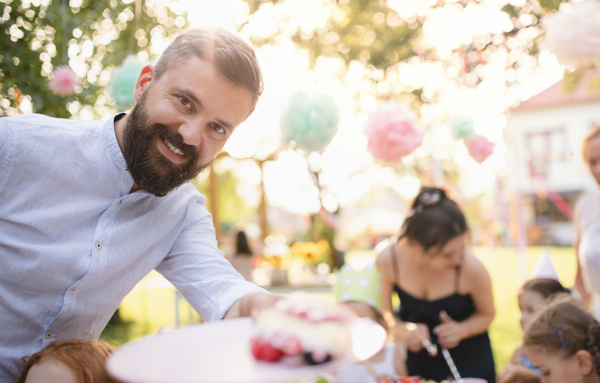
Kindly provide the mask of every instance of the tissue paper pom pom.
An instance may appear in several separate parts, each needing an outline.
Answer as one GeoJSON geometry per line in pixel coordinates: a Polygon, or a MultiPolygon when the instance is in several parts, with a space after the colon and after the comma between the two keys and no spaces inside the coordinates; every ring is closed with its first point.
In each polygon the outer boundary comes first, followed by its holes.
{"type": "Polygon", "coordinates": [[[408,108],[401,104],[393,102],[382,106],[372,114],[367,122],[365,130],[368,141],[367,147],[375,159],[380,162],[387,164],[395,164],[399,162],[401,158],[409,154],[422,144],[424,133],[417,128],[415,119],[412,112],[408,108]]]}
{"type": "Polygon", "coordinates": [[[129,109],[135,104],[134,93],[136,83],[141,71],[146,64],[140,60],[134,55],[128,55],[122,63],[122,64],[114,68],[111,77],[108,88],[111,95],[117,107],[121,109],[129,109]]]}
{"type": "Polygon", "coordinates": [[[600,2],[593,0],[588,0],[582,2],[570,4],[571,10],[564,9],[542,19],[542,23],[546,29],[545,39],[542,43],[543,47],[556,54],[557,58],[562,65],[572,65],[576,67],[587,66],[591,64],[600,62],[600,2]]]}
{"type": "Polygon", "coordinates": [[[57,66],[53,72],[52,77],[49,83],[49,87],[52,92],[57,95],[62,96],[69,96],[75,92],[75,87],[77,83],[77,77],[73,70],[68,66],[57,66]]]}
{"type": "Polygon", "coordinates": [[[477,135],[467,141],[466,145],[469,153],[472,158],[480,164],[486,159],[490,156],[493,151],[494,143],[490,142],[485,136],[477,135]]]}
{"type": "Polygon", "coordinates": [[[282,132],[282,138],[285,144],[294,141],[297,148],[309,152],[322,152],[327,146],[337,131],[338,117],[338,111],[335,103],[331,96],[324,94],[320,94],[310,91],[302,91],[295,94],[289,99],[288,104],[281,117],[280,121],[280,125],[282,132]]]}
{"type": "Polygon", "coordinates": [[[454,135],[458,138],[466,138],[473,134],[473,122],[470,118],[464,117],[454,117],[451,121],[451,123],[454,135]]]}

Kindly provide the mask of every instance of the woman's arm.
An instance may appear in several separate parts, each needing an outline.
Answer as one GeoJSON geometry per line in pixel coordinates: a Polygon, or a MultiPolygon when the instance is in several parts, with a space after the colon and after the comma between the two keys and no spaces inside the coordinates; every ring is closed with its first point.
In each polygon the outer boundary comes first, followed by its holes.
{"type": "Polygon", "coordinates": [[[489,274],[482,263],[473,254],[466,254],[463,264],[461,280],[467,284],[467,292],[471,295],[475,307],[475,311],[470,317],[463,321],[459,322],[455,321],[444,312],[441,313],[440,318],[442,324],[436,327],[434,331],[438,337],[440,345],[445,348],[454,348],[464,339],[480,334],[486,331],[494,318],[495,312],[491,281],[489,274]]]}
{"type": "Polygon", "coordinates": [[[375,264],[382,277],[381,306],[381,311],[388,327],[389,331],[393,338],[405,339],[401,334],[397,334],[396,329],[398,322],[393,312],[392,301],[392,296],[394,280],[391,258],[392,255],[388,248],[386,248],[376,256],[375,264]]]}
{"type": "Polygon", "coordinates": [[[408,349],[413,352],[418,352],[423,348],[422,339],[430,339],[429,331],[426,325],[422,324],[409,323],[400,321],[393,312],[392,301],[393,287],[395,283],[394,265],[391,259],[393,255],[388,247],[377,255],[375,264],[382,277],[382,307],[381,311],[388,327],[388,332],[395,341],[406,341],[408,349]]]}
{"type": "Polygon", "coordinates": [[[587,290],[583,282],[581,269],[581,265],[579,259],[579,251],[580,235],[580,231],[578,223],[578,213],[579,209],[577,207],[573,218],[575,235],[574,240],[573,246],[575,251],[576,263],[576,272],[574,286],[573,286],[581,298],[582,304],[588,310],[590,306],[591,296],[587,290]]]}

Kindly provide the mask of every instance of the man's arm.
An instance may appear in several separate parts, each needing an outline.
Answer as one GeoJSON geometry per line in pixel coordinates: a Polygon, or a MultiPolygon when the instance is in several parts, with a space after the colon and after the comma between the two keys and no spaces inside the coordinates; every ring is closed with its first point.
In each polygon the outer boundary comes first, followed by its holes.
{"type": "Polygon", "coordinates": [[[254,292],[245,295],[234,303],[228,311],[223,319],[227,319],[239,317],[245,317],[250,316],[253,311],[267,308],[273,305],[281,296],[276,295],[264,292],[254,292]]]}

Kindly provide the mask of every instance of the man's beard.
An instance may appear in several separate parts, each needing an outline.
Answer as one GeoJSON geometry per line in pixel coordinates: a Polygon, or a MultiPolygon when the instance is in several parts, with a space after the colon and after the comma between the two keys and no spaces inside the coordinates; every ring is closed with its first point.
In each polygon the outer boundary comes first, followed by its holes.
{"type": "Polygon", "coordinates": [[[162,124],[152,124],[147,114],[144,94],[140,100],[134,107],[128,117],[124,131],[123,146],[123,153],[129,171],[134,181],[140,189],[160,197],[164,196],[173,189],[194,178],[210,164],[197,165],[199,154],[195,147],[184,143],[183,137],[177,132],[162,124]],[[168,141],[183,152],[188,161],[181,164],[173,163],[160,152],[157,146],[157,139],[168,141]]]}

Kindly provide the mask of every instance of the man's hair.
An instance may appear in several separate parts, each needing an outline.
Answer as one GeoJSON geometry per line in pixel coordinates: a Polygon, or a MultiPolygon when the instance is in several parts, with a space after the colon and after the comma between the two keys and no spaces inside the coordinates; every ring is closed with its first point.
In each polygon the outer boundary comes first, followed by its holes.
{"type": "Polygon", "coordinates": [[[193,28],[181,33],[166,49],[160,57],[155,67],[154,76],[157,81],[169,68],[179,66],[194,56],[212,62],[217,70],[232,82],[243,87],[252,93],[252,103],[249,115],[253,111],[263,90],[263,83],[261,71],[253,48],[233,33],[221,28],[193,28]]]}
{"type": "Polygon", "coordinates": [[[74,340],[58,341],[52,343],[40,351],[30,356],[22,358],[25,364],[16,383],[24,383],[29,371],[34,365],[46,360],[55,360],[60,362],[72,370],[80,383],[119,383],[119,381],[109,375],[104,366],[107,358],[115,348],[109,344],[103,341],[94,339],[87,340],[81,339],[72,339],[74,340]]]}

